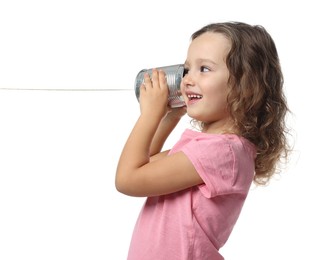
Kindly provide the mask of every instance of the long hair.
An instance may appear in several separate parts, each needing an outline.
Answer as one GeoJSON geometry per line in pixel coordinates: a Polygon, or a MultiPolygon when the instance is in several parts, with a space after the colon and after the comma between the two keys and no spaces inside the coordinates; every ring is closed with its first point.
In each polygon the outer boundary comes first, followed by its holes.
{"type": "Polygon", "coordinates": [[[195,32],[191,38],[193,40],[205,32],[213,32],[223,34],[231,43],[231,49],[226,58],[226,64],[230,73],[229,82],[230,87],[227,101],[230,114],[240,135],[251,141],[257,147],[257,156],[255,160],[255,172],[254,183],[262,185],[267,184],[272,176],[278,172],[278,162],[282,159],[287,159],[289,147],[286,135],[288,131],[285,122],[285,116],[289,111],[283,89],[283,76],[275,43],[267,31],[261,26],[254,26],[238,22],[227,22],[210,24],[195,32]]]}

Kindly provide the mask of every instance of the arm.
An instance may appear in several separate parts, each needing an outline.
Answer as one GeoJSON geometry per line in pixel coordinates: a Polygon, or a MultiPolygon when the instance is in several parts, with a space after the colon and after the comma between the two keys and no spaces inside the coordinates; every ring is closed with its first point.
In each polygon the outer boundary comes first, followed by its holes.
{"type": "Polygon", "coordinates": [[[124,147],[118,163],[116,174],[116,186],[117,190],[123,193],[134,196],[152,196],[174,192],[180,190],[202,183],[202,180],[187,157],[181,152],[150,162],[150,152],[155,153],[160,150],[165,140],[176,124],[176,120],[168,122],[169,117],[163,119],[167,112],[167,107],[168,89],[163,72],[154,71],[152,75],[152,84],[148,75],[145,76],[145,88],[141,86],[140,95],[140,107],[141,113],[124,147]]]}
{"type": "Polygon", "coordinates": [[[181,118],[186,113],[186,109],[187,108],[184,107],[180,108],[176,108],[168,111],[168,112],[161,122],[157,129],[152,141],[150,149],[150,156],[156,155],[156,154],[160,153],[161,150],[167,138],[179,122],[181,118]]]}

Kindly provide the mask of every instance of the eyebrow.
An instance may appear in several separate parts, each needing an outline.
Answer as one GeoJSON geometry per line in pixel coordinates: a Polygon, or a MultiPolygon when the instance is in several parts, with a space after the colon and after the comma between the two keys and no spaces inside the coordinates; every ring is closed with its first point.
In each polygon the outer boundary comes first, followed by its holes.
{"type": "MultiPolygon", "coordinates": [[[[203,62],[208,62],[213,64],[214,65],[219,65],[217,63],[209,59],[205,59],[199,58],[201,59],[196,59],[196,62],[202,63],[203,62]]],[[[189,62],[186,60],[184,64],[185,65],[189,65],[189,62]]]]}

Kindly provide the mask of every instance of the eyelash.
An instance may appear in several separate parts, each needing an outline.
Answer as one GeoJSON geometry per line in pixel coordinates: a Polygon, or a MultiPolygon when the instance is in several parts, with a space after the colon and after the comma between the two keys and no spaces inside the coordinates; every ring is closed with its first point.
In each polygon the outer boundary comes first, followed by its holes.
{"type": "Polygon", "coordinates": [[[189,69],[185,68],[184,67],[183,76],[183,77],[187,74],[188,74],[189,69]]]}
{"type": "Polygon", "coordinates": [[[211,71],[210,70],[210,69],[204,66],[201,66],[200,69],[201,72],[205,72],[203,70],[211,71]]]}
{"type": "MultiPolygon", "coordinates": [[[[205,66],[204,66],[200,66],[200,72],[207,72],[211,70],[207,67],[205,66]],[[207,71],[204,71],[205,70],[207,71]]],[[[183,75],[184,77],[187,73],[188,75],[189,69],[188,68],[184,68],[183,75]]]]}

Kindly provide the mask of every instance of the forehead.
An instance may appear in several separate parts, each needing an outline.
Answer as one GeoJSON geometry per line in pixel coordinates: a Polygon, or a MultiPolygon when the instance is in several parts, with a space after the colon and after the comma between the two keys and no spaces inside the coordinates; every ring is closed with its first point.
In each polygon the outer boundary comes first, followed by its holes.
{"type": "Polygon", "coordinates": [[[188,60],[196,58],[197,59],[209,59],[215,61],[213,62],[225,61],[226,57],[229,52],[231,48],[231,42],[224,35],[220,33],[210,32],[206,32],[196,38],[190,43],[188,51],[188,60]]]}

